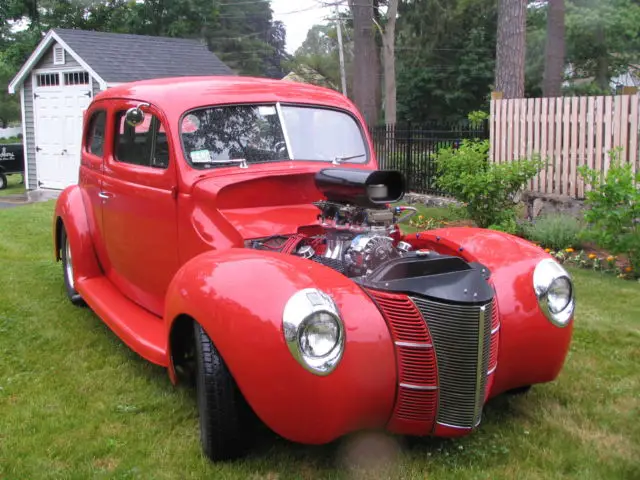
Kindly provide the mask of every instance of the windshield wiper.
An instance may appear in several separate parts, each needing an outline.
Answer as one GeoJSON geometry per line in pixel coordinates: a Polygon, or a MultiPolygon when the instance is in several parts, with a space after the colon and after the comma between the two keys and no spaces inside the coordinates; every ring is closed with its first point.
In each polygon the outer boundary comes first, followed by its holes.
{"type": "Polygon", "coordinates": [[[360,154],[348,156],[336,156],[331,164],[335,165],[339,165],[343,162],[354,159],[362,157],[363,157],[367,154],[362,153],[364,154],[360,154]]]}
{"type": "Polygon", "coordinates": [[[246,159],[226,159],[224,160],[213,160],[206,162],[209,164],[239,164],[240,168],[248,168],[248,165],[246,159]]]}

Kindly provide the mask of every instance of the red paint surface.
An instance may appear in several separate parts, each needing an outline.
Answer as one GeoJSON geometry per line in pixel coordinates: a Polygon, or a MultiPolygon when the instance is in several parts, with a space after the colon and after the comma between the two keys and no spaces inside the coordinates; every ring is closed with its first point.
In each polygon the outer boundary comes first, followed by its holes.
{"type": "Polygon", "coordinates": [[[393,407],[396,377],[393,345],[384,319],[372,301],[356,284],[332,269],[297,257],[246,249],[232,249],[222,252],[207,252],[187,262],[177,274],[170,288],[165,318],[169,322],[182,312],[200,320],[205,329],[215,342],[245,397],[261,419],[277,433],[291,440],[309,443],[325,443],[356,429],[381,427],[386,423],[393,407]],[[329,376],[319,377],[308,372],[296,362],[285,345],[282,327],[282,313],[286,302],[298,289],[317,287],[333,296],[344,320],[346,339],[345,353],[337,369],[329,376]]]}
{"type": "Polygon", "coordinates": [[[539,308],[532,286],[533,271],[539,260],[550,257],[543,250],[520,238],[497,231],[463,227],[439,229],[405,236],[404,240],[419,248],[431,249],[441,253],[457,255],[468,261],[478,261],[491,270],[491,280],[495,287],[500,313],[500,330],[498,364],[494,375],[490,397],[508,390],[527,385],[555,380],[562,369],[569,348],[572,335],[573,321],[565,328],[557,328],[549,322],[539,308]]]}
{"type": "MultiPolygon", "coordinates": [[[[429,358],[416,359],[393,348],[394,322],[388,317],[391,329],[370,297],[352,281],[327,267],[295,257],[243,248],[245,239],[317,230],[317,209],[310,204],[322,197],[312,181],[314,173],[331,165],[325,162],[290,161],[257,165],[244,169],[232,166],[205,171],[192,169],[183,158],[177,126],[184,112],[198,106],[279,101],[344,109],[364,124],[353,104],[337,92],[297,83],[239,78],[196,78],[147,81],[119,86],[98,94],[87,111],[86,120],[99,108],[109,112],[103,158],[90,154],[84,144],[78,185],[66,189],[58,200],[54,222],[63,221],[73,250],[77,289],[96,313],[132,349],[150,361],[171,369],[168,339],[172,323],[178,315],[189,314],[204,326],[223,356],[247,400],[267,426],[288,439],[308,443],[324,443],[361,428],[386,428],[398,433],[458,436],[470,431],[434,425],[437,396],[419,396],[398,386],[400,378],[415,379],[430,368],[429,358]],[[329,293],[337,303],[346,325],[346,351],[337,369],[327,377],[318,377],[304,370],[293,358],[283,342],[282,313],[286,301],[298,288],[317,287],[329,293]],[[146,101],[161,120],[170,146],[170,167],[164,171],[119,163],[114,157],[115,112],[146,101]],[[426,417],[418,421],[406,417],[417,404],[426,417]],[[106,201],[97,196],[100,191],[112,194],[106,201]]],[[[404,238],[417,247],[457,254],[490,267],[497,292],[501,322],[495,374],[490,377],[490,396],[523,385],[554,380],[562,367],[573,328],[556,329],[540,313],[530,284],[534,265],[547,255],[526,242],[494,232],[474,229],[444,229],[404,238]]],[[[363,128],[372,158],[367,165],[345,164],[342,168],[377,169],[371,139],[363,128]]],[[[435,370],[423,377],[424,382],[438,382],[435,370]]]]}

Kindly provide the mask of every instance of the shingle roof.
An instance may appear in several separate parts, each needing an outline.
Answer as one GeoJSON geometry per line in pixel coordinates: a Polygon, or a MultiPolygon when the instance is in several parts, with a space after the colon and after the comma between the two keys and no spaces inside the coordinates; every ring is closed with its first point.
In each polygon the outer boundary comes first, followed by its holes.
{"type": "Polygon", "coordinates": [[[54,29],[55,33],[101,77],[107,82],[127,82],[146,79],[180,76],[223,75],[234,75],[234,72],[203,44],[196,40],[176,38],[148,36],[67,29],[54,29]]]}

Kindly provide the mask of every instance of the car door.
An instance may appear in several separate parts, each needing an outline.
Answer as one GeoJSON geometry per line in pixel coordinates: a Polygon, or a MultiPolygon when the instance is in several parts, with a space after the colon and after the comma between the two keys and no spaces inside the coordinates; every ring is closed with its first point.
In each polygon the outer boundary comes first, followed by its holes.
{"type": "Polygon", "coordinates": [[[117,104],[112,117],[114,130],[112,150],[106,159],[101,193],[104,233],[106,252],[111,267],[107,275],[123,294],[146,309],[160,316],[163,312],[165,295],[168,285],[178,268],[177,227],[177,170],[174,157],[171,153],[171,142],[163,115],[153,107],[145,108],[145,117],[143,123],[135,127],[126,123],[126,112],[134,103],[123,101],[117,104]]]}
{"type": "Polygon", "coordinates": [[[104,243],[104,232],[102,218],[102,200],[99,195],[102,187],[103,178],[104,158],[109,149],[109,143],[107,139],[111,136],[107,104],[103,102],[97,102],[86,113],[84,139],[81,155],[79,174],[79,185],[82,190],[83,197],[89,221],[90,234],[101,266],[105,272],[110,269],[104,243]]]}

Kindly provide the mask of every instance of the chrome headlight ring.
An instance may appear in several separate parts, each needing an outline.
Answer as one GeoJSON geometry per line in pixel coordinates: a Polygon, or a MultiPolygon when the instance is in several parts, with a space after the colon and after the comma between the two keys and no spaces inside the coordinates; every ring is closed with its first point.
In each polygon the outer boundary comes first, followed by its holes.
{"type": "Polygon", "coordinates": [[[330,296],[318,289],[308,288],[296,292],[286,303],[283,314],[283,326],[285,341],[292,355],[305,369],[314,374],[322,376],[330,374],[337,366],[342,357],[344,351],[345,337],[344,326],[337,307],[330,296]]]}
{"type": "Polygon", "coordinates": [[[535,293],[541,310],[551,323],[558,327],[566,327],[572,319],[575,308],[575,296],[574,287],[569,274],[559,263],[552,259],[548,258],[539,262],[534,271],[533,278],[533,284],[535,293]]]}

